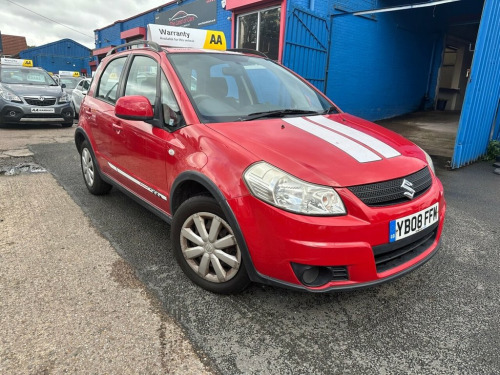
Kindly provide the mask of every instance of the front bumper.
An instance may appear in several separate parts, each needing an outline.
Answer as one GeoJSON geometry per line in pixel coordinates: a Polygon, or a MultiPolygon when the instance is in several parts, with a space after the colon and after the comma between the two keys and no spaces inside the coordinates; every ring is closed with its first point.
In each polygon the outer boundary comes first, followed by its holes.
{"type": "Polygon", "coordinates": [[[51,106],[43,107],[33,106],[26,104],[8,102],[8,103],[0,99],[0,124],[21,124],[44,123],[72,123],[74,115],[74,113],[70,102],[62,104],[58,104],[51,106]]]}
{"type": "Polygon", "coordinates": [[[442,186],[438,178],[433,178],[433,185],[425,194],[411,201],[397,205],[382,207],[369,207],[364,204],[347,189],[338,189],[348,212],[346,216],[330,217],[315,217],[298,215],[275,208],[251,196],[244,196],[229,202],[238,221],[255,270],[256,281],[288,287],[320,292],[335,289],[349,289],[377,284],[400,276],[416,268],[426,262],[437,251],[443,226],[446,209],[442,186]],[[389,243],[389,222],[398,219],[430,207],[437,202],[439,203],[439,221],[431,227],[403,240],[389,243]],[[347,277],[334,278],[319,286],[307,285],[300,276],[300,270],[311,266],[318,266],[322,269],[332,270],[332,275],[345,268],[347,277]],[[411,251],[406,251],[411,246],[411,251]]]}

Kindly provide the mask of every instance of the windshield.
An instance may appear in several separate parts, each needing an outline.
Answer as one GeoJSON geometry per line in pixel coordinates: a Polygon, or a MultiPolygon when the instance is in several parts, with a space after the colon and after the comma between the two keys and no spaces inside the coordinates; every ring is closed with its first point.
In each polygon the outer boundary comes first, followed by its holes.
{"type": "Polygon", "coordinates": [[[66,85],[66,89],[72,89],[76,88],[77,84],[80,82],[81,78],[65,77],[60,77],[60,84],[64,84],[66,85]]]}
{"type": "Polygon", "coordinates": [[[310,86],[282,67],[272,61],[260,58],[236,54],[186,53],[179,53],[168,55],[202,122],[219,122],[246,121],[259,118],[296,116],[308,114],[319,114],[336,112],[336,108],[332,107],[331,103],[319,94],[310,86]]]}
{"type": "Polygon", "coordinates": [[[41,85],[57,85],[53,78],[49,75],[46,71],[39,69],[16,67],[2,67],[1,72],[0,78],[0,82],[7,84],[18,84],[41,85]]]}

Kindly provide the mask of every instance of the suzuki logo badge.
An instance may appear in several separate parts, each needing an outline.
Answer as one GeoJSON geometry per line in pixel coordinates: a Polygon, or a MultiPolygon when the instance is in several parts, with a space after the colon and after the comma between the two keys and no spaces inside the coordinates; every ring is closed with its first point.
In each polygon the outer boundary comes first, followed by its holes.
{"type": "Polygon", "coordinates": [[[405,190],[404,194],[407,198],[412,199],[413,199],[415,192],[415,191],[412,187],[413,185],[414,184],[409,181],[405,179],[404,179],[402,184],[401,187],[405,190]]]}

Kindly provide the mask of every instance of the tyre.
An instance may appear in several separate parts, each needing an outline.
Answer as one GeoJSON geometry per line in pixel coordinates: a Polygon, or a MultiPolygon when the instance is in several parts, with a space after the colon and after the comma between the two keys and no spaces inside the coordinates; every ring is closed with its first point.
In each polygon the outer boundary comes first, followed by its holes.
{"type": "Polygon", "coordinates": [[[174,215],[172,226],[172,236],[174,256],[184,273],[197,285],[211,292],[222,294],[231,294],[240,292],[248,286],[250,282],[243,260],[242,254],[233,231],[225,218],[221,208],[212,197],[204,196],[195,196],[183,202],[174,215]]]}
{"type": "Polygon", "coordinates": [[[88,189],[92,194],[97,195],[102,195],[108,193],[113,186],[109,184],[102,179],[97,168],[95,159],[94,154],[89,143],[86,139],[82,144],[80,149],[81,161],[81,168],[85,183],[88,189]]]}

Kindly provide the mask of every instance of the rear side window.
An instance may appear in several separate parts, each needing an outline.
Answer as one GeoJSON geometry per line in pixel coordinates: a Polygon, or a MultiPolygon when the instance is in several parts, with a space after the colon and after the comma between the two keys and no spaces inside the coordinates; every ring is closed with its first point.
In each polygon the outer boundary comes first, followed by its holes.
{"type": "Polygon", "coordinates": [[[97,92],[97,97],[102,99],[113,104],[117,101],[117,95],[119,80],[122,71],[126,61],[126,57],[122,57],[114,60],[109,63],[105,68],[102,74],[98,85],[97,92]]]}

